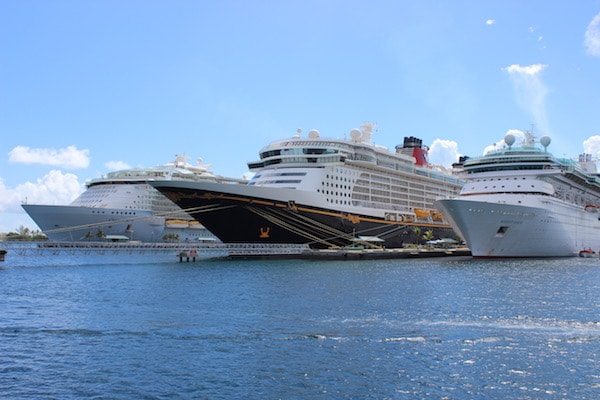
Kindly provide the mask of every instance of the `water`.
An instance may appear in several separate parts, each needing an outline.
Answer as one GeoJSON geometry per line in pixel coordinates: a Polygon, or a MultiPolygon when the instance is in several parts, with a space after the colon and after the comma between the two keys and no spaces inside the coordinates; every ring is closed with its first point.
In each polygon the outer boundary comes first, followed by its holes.
{"type": "Polygon", "coordinates": [[[443,399],[597,399],[600,395],[600,259],[481,261],[466,259],[404,260],[342,262],[302,261],[204,261],[194,264],[97,265],[74,266],[0,267],[0,396],[4,398],[54,398],[175,399],[179,398],[236,399],[355,399],[443,399]]]}

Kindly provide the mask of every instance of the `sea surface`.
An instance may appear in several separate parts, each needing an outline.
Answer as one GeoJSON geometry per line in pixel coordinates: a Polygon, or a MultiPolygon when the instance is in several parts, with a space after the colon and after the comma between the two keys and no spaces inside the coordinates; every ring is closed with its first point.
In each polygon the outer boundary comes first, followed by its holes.
{"type": "Polygon", "coordinates": [[[468,258],[368,261],[317,261],[269,260],[107,265],[69,265],[58,256],[42,266],[11,266],[0,263],[0,398],[15,399],[409,399],[600,399],[600,259],[500,260],[481,261],[468,258]]]}

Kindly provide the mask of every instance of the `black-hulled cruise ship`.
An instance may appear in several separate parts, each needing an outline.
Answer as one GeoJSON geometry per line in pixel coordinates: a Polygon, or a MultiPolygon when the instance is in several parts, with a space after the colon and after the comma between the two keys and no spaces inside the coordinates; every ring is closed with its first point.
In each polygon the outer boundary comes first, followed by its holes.
{"type": "Polygon", "coordinates": [[[365,243],[380,242],[388,247],[397,247],[429,237],[455,237],[448,223],[434,205],[435,199],[455,197],[462,186],[462,181],[451,175],[429,166],[427,162],[427,150],[420,139],[408,136],[394,153],[371,142],[372,125],[366,123],[359,129],[352,129],[349,140],[322,138],[317,130],[311,130],[307,137],[301,137],[300,130],[292,138],[271,143],[260,151],[260,160],[247,165],[256,175],[245,185],[234,185],[205,181],[200,182],[156,180],[149,183],[191,215],[225,243],[301,243],[320,248],[344,246],[361,241],[365,243]]]}

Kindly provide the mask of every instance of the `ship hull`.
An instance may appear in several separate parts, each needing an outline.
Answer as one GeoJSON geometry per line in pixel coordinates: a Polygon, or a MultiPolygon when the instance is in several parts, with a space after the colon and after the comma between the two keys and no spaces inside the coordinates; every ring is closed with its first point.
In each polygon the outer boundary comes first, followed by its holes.
{"type": "Polygon", "coordinates": [[[164,233],[164,218],[153,216],[150,211],[140,210],[109,209],[77,206],[35,205],[22,205],[27,213],[51,241],[71,241],[100,240],[109,235],[127,236],[130,240],[138,240],[144,242],[155,242],[160,241],[164,233]]]}
{"type": "Polygon", "coordinates": [[[474,257],[565,257],[577,255],[580,250],[588,248],[596,250],[600,249],[600,227],[599,214],[588,212],[581,208],[544,196],[540,198],[529,198],[505,195],[502,199],[496,196],[492,202],[489,198],[479,199],[463,199],[439,200],[435,203],[444,213],[457,233],[464,238],[474,257]]]}
{"type": "Polygon", "coordinates": [[[434,237],[454,237],[453,233],[449,225],[389,221],[377,216],[320,207],[314,205],[314,198],[316,193],[298,190],[209,183],[196,183],[187,185],[165,181],[150,183],[203,225],[224,243],[283,243],[306,244],[315,248],[324,248],[351,245],[356,237],[361,236],[379,237],[383,242],[373,242],[372,245],[383,245],[390,248],[401,247],[407,243],[422,241],[421,237],[426,230],[432,230],[434,237]]]}

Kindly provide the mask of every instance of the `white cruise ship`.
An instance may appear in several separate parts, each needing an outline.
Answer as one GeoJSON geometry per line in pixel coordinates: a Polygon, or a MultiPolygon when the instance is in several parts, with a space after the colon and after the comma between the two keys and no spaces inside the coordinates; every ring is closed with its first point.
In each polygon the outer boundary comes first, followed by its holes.
{"type": "Polygon", "coordinates": [[[427,164],[427,150],[419,139],[407,137],[394,153],[371,142],[372,126],[367,123],[359,129],[352,129],[349,140],[322,138],[317,130],[310,131],[307,137],[301,137],[301,130],[292,138],[271,143],[260,151],[260,160],[247,165],[256,174],[247,185],[230,185],[206,181],[201,182],[157,180],[150,183],[195,218],[225,243],[301,243],[316,247],[333,247],[349,245],[358,241],[372,245],[376,242],[392,248],[424,240],[423,237],[437,238],[454,236],[451,228],[434,205],[434,199],[454,197],[462,187],[462,181],[427,164]]]}
{"type": "Polygon", "coordinates": [[[514,135],[506,135],[505,140],[507,147],[477,158],[467,159],[462,166],[466,183],[458,197],[437,202],[457,232],[461,234],[475,257],[552,257],[576,255],[580,251],[589,249],[600,250],[600,178],[589,155],[581,155],[578,162],[554,157],[546,151],[550,143],[550,137],[541,137],[540,142],[544,149],[536,145],[534,137],[528,132],[520,147],[514,147],[515,139],[514,135]]]}
{"type": "Polygon", "coordinates": [[[148,184],[150,180],[201,181],[240,183],[244,181],[216,176],[209,170],[209,166],[199,161],[197,165],[188,164],[184,156],[177,156],[174,162],[151,168],[130,169],[113,172],[87,183],[87,190],[69,205],[45,205],[25,204],[21,205],[51,241],[94,241],[116,238],[147,242],[199,240],[205,238],[215,238],[204,227],[148,184]]]}

